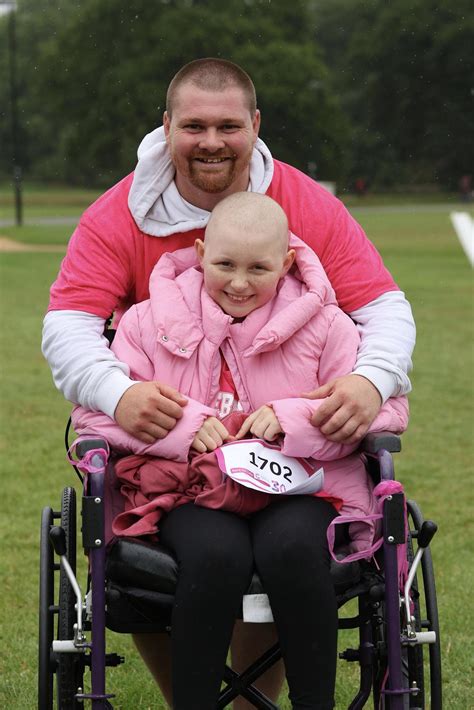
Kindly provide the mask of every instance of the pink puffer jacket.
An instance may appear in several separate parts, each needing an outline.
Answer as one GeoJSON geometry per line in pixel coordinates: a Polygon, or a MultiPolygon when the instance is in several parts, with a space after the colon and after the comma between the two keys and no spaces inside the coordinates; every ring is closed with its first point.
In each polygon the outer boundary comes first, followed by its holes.
{"type": "MultiPolygon", "coordinates": [[[[285,433],[282,443],[282,452],[291,456],[313,457],[325,467],[325,495],[342,501],[341,514],[362,516],[373,511],[371,491],[362,459],[354,451],[355,447],[329,442],[310,422],[311,414],[322,404],[322,400],[308,400],[298,396],[334,378],[352,372],[360,339],[352,320],[338,308],[332,288],[315,253],[293,234],[289,245],[297,251],[296,266],[280,282],[277,293],[271,301],[253,312],[241,323],[234,323],[207,294],[203,287],[203,275],[197,264],[194,248],[190,248],[163,255],[155,267],[150,280],[150,299],[131,307],[122,318],[112,348],[120,361],[129,363],[131,378],[141,381],[160,380],[178,389],[189,400],[175,428],[164,438],[149,446],[126,434],[110,417],[75,407],[73,421],[77,433],[101,435],[118,451],[151,455],[186,462],[193,437],[207,417],[217,413],[211,406],[218,394],[222,352],[231,372],[243,410],[249,413],[264,404],[271,404],[285,433]]],[[[388,430],[399,434],[405,429],[408,421],[408,405],[405,397],[390,399],[384,404],[370,431],[388,430]]],[[[370,527],[362,526],[358,533],[354,526],[353,533],[363,546],[373,534],[370,527]]]]}

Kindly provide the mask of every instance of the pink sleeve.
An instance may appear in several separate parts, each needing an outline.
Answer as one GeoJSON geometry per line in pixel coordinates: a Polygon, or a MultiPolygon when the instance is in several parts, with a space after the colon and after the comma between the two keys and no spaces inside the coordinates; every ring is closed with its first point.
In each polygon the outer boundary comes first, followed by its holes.
{"type": "Polygon", "coordinates": [[[313,249],[318,256],[336,293],[338,304],[347,314],[374,300],[385,292],[399,290],[390,273],[384,265],[380,255],[367,237],[363,229],[340,201],[310,178],[294,168],[275,160],[275,170],[268,194],[282,206],[288,218],[290,229],[313,249]]]}
{"type": "Polygon", "coordinates": [[[350,214],[345,207],[341,204],[335,218],[331,237],[327,239],[321,252],[320,259],[330,281],[336,293],[336,297],[339,305],[345,312],[349,313],[369,303],[388,291],[397,291],[398,287],[389,272],[384,265],[380,255],[367,237],[363,229],[350,214]]]}
{"type": "MultiPolygon", "coordinates": [[[[312,400],[300,398],[292,398],[270,402],[285,434],[282,449],[283,453],[292,456],[312,457],[321,460],[332,460],[342,458],[352,453],[358,448],[359,444],[348,445],[329,441],[310,421],[313,414],[326,400],[312,400]]],[[[350,319],[338,309],[329,307],[334,310],[334,316],[328,327],[327,338],[320,357],[318,376],[318,381],[321,386],[334,378],[351,373],[355,361],[359,340],[357,329],[350,319]]],[[[405,397],[390,399],[384,404],[369,431],[380,431],[384,430],[400,433],[406,428],[408,420],[408,405],[405,397]]]]}
{"type": "Polygon", "coordinates": [[[325,438],[318,428],[314,427],[310,420],[312,415],[325,400],[311,400],[300,398],[292,398],[273,401],[269,403],[276,415],[285,434],[283,439],[282,452],[288,456],[299,457],[311,457],[320,460],[332,460],[348,456],[357,448],[357,444],[350,446],[332,442],[325,438]]]}
{"type": "MultiPolygon", "coordinates": [[[[313,413],[322,405],[325,400],[312,400],[301,398],[292,398],[270,402],[285,434],[282,452],[291,456],[313,457],[322,460],[331,460],[347,456],[357,448],[357,444],[350,446],[329,441],[321,434],[320,430],[312,425],[310,420],[313,413]]],[[[355,361],[359,340],[357,329],[348,316],[335,306],[326,306],[325,311],[327,318],[327,337],[320,356],[318,371],[318,384],[323,385],[333,378],[351,373],[355,361]]]]}
{"type": "Polygon", "coordinates": [[[132,278],[131,271],[135,260],[132,218],[128,209],[127,200],[129,176],[99,198],[83,215],[69,242],[66,255],[62,262],[59,274],[50,291],[50,299],[48,310],[81,310],[106,319],[114,312],[118,305],[127,303],[132,278]]]}
{"type": "MultiPolygon", "coordinates": [[[[195,434],[201,427],[207,417],[216,415],[215,410],[188,397],[188,403],[183,409],[183,416],[165,438],[157,440],[154,444],[146,444],[127,433],[105,414],[89,411],[77,406],[73,411],[72,418],[75,431],[79,435],[93,435],[105,438],[111,447],[121,452],[159,456],[173,460],[182,461],[186,460],[195,434]]],[[[111,348],[119,359],[129,364],[131,378],[138,381],[151,381],[155,379],[151,353],[148,354],[140,332],[139,307],[142,312],[148,307],[145,302],[129,309],[122,318],[111,348]]]]}
{"type": "Polygon", "coordinates": [[[409,410],[408,399],[404,396],[389,398],[384,404],[380,410],[376,418],[372,423],[369,429],[370,432],[388,431],[394,433],[399,434],[407,429],[409,417],[409,410]]]}
{"type": "Polygon", "coordinates": [[[322,349],[318,366],[318,382],[320,386],[337,377],[351,373],[356,362],[360,339],[356,326],[348,316],[335,306],[327,306],[324,311],[332,316],[328,320],[328,327],[326,341],[322,349]]]}
{"type": "Polygon", "coordinates": [[[123,453],[146,454],[177,461],[186,461],[195,435],[207,418],[216,414],[215,410],[205,406],[195,400],[188,398],[188,403],[183,409],[183,416],[165,438],[156,440],[153,444],[146,444],[137,439],[126,432],[107,416],[101,413],[88,411],[81,407],[76,407],[72,413],[72,420],[75,431],[80,436],[98,436],[106,439],[113,450],[123,453]]]}
{"type": "MultiPolygon", "coordinates": [[[[328,337],[320,358],[318,379],[320,384],[324,384],[334,378],[351,373],[355,365],[360,339],[357,329],[349,317],[339,312],[333,320],[328,332],[328,337]]],[[[408,400],[405,396],[389,398],[381,408],[376,418],[368,430],[372,432],[385,431],[400,434],[407,428],[409,416],[408,400]]],[[[322,403],[320,399],[318,406],[322,403]]]]}
{"type": "Polygon", "coordinates": [[[143,339],[140,324],[147,321],[148,317],[151,319],[149,302],[144,302],[138,306],[133,306],[127,311],[123,315],[117,328],[115,336],[111,346],[111,349],[120,361],[128,364],[130,368],[130,378],[139,381],[151,381],[155,379],[155,374],[153,362],[153,352],[148,352],[148,348],[143,339]]]}

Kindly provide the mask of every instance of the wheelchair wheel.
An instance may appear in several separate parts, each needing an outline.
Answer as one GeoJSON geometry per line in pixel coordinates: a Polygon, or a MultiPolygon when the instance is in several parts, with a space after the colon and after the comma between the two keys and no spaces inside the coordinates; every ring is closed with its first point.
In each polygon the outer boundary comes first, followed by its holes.
{"type": "MultiPolygon", "coordinates": [[[[416,574],[412,587],[413,614],[415,621],[415,628],[417,632],[429,630],[435,631],[437,640],[435,644],[429,644],[431,702],[427,704],[426,697],[424,654],[425,645],[408,646],[402,649],[402,673],[404,681],[404,687],[409,688],[416,684],[419,692],[404,696],[404,709],[409,710],[424,710],[429,707],[433,710],[441,710],[441,672],[438,617],[432,560],[429,546],[424,552],[421,563],[422,576],[416,574]],[[425,609],[427,618],[423,618],[425,609]]],[[[374,708],[385,710],[390,709],[390,697],[383,694],[387,667],[384,615],[384,605],[382,601],[378,616],[373,622],[373,633],[378,653],[378,660],[374,667],[374,690],[373,694],[374,708]]],[[[419,508],[415,502],[407,501],[410,532],[407,543],[407,553],[410,566],[414,557],[413,543],[423,523],[423,517],[419,508]]]]}
{"type": "Polygon", "coordinates": [[[40,540],[40,568],[39,603],[39,646],[38,669],[38,704],[39,710],[51,710],[53,706],[53,680],[55,669],[55,664],[52,654],[52,644],[54,632],[54,612],[53,608],[54,594],[54,556],[49,537],[50,528],[53,524],[54,514],[50,507],[45,507],[42,513],[40,540]]]}
{"type": "MultiPolygon", "coordinates": [[[[77,701],[74,696],[83,685],[84,667],[84,658],[82,653],[58,653],[57,658],[57,668],[56,672],[57,686],[57,697],[59,710],[82,708],[83,704],[77,701]]],[[[65,572],[61,568],[59,586],[59,604],[57,636],[59,640],[73,639],[74,633],[74,625],[77,619],[77,613],[75,608],[76,598],[74,591],[65,572]]],[[[63,490],[61,508],[61,526],[65,532],[66,542],[66,552],[69,563],[74,573],[76,572],[76,496],[74,488],[68,487],[63,490]]]]}
{"type": "MultiPolygon", "coordinates": [[[[415,645],[403,649],[402,659],[403,669],[403,676],[408,682],[408,687],[416,686],[419,690],[417,694],[409,696],[407,706],[411,709],[416,710],[425,708],[425,687],[423,653],[423,646],[419,645],[415,645]]],[[[412,588],[413,615],[415,622],[415,631],[418,632],[422,631],[420,600],[418,580],[417,576],[414,577],[412,588]]],[[[408,560],[410,567],[413,562],[415,554],[414,553],[412,532],[410,529],[407,542],[407,552],[408,560]]]]}
{"type": "MultiPolygon", "coordinates": [[[[436,642],[428,645],[429,655],[430,706],[431,710],[442,710],[442,686],[440,632],[435,582],[431,550],[427,547],[422,557],[421,564],[423,594],[419,597],[424,601],[420,604],[421,614],[421,630],[427,630],[436,632],[436,642]]],[[[407,505],[409,517],[413,522],[414,532],[418,533],[422,526],[424,520],[420,509],[414,501],[408,500],[407,505]]],[[[420,645],[420,649],[425,648],[420,645]]]]}

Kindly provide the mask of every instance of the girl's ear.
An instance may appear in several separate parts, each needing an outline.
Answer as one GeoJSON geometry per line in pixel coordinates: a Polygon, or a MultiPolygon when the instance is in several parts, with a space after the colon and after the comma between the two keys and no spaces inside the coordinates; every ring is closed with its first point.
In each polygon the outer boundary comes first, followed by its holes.
{"type": "Polygon", "coordinates": [[[194,244],[197,256],[201,265],[204,257],[204,249],[205,251],[204,242],[200,239],[196,239],[194,244]]]}
{"type": "Polygon", "coordinates": [[[283,271],[282,275],[285,275],[289,270],[293,264],[295,260],[296,253],[294,249],[292,249],[287,252],[283,264],[283,271]]]}

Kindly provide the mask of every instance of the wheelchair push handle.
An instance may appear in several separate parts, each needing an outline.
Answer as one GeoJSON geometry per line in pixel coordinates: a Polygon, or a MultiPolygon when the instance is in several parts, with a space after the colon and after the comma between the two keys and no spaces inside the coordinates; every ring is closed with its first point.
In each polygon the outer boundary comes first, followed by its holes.
{"type": "Polygon", "coordinates": [[[49,536],[53,547],[56,553],[60,557],[65,556],[67,552],[66,545],[66,537],[65,532],[63,528],[59,526],[53,526],[50,531],[49,536]]]}
{"type": "Polygon", "coordinates": [[[424,549],[428,547],[431,542],[438,528],[437,524],[433,521],[429,520],[425,520],[422,525],[418,533],[417,542],[419,547],[424,549]]]}

